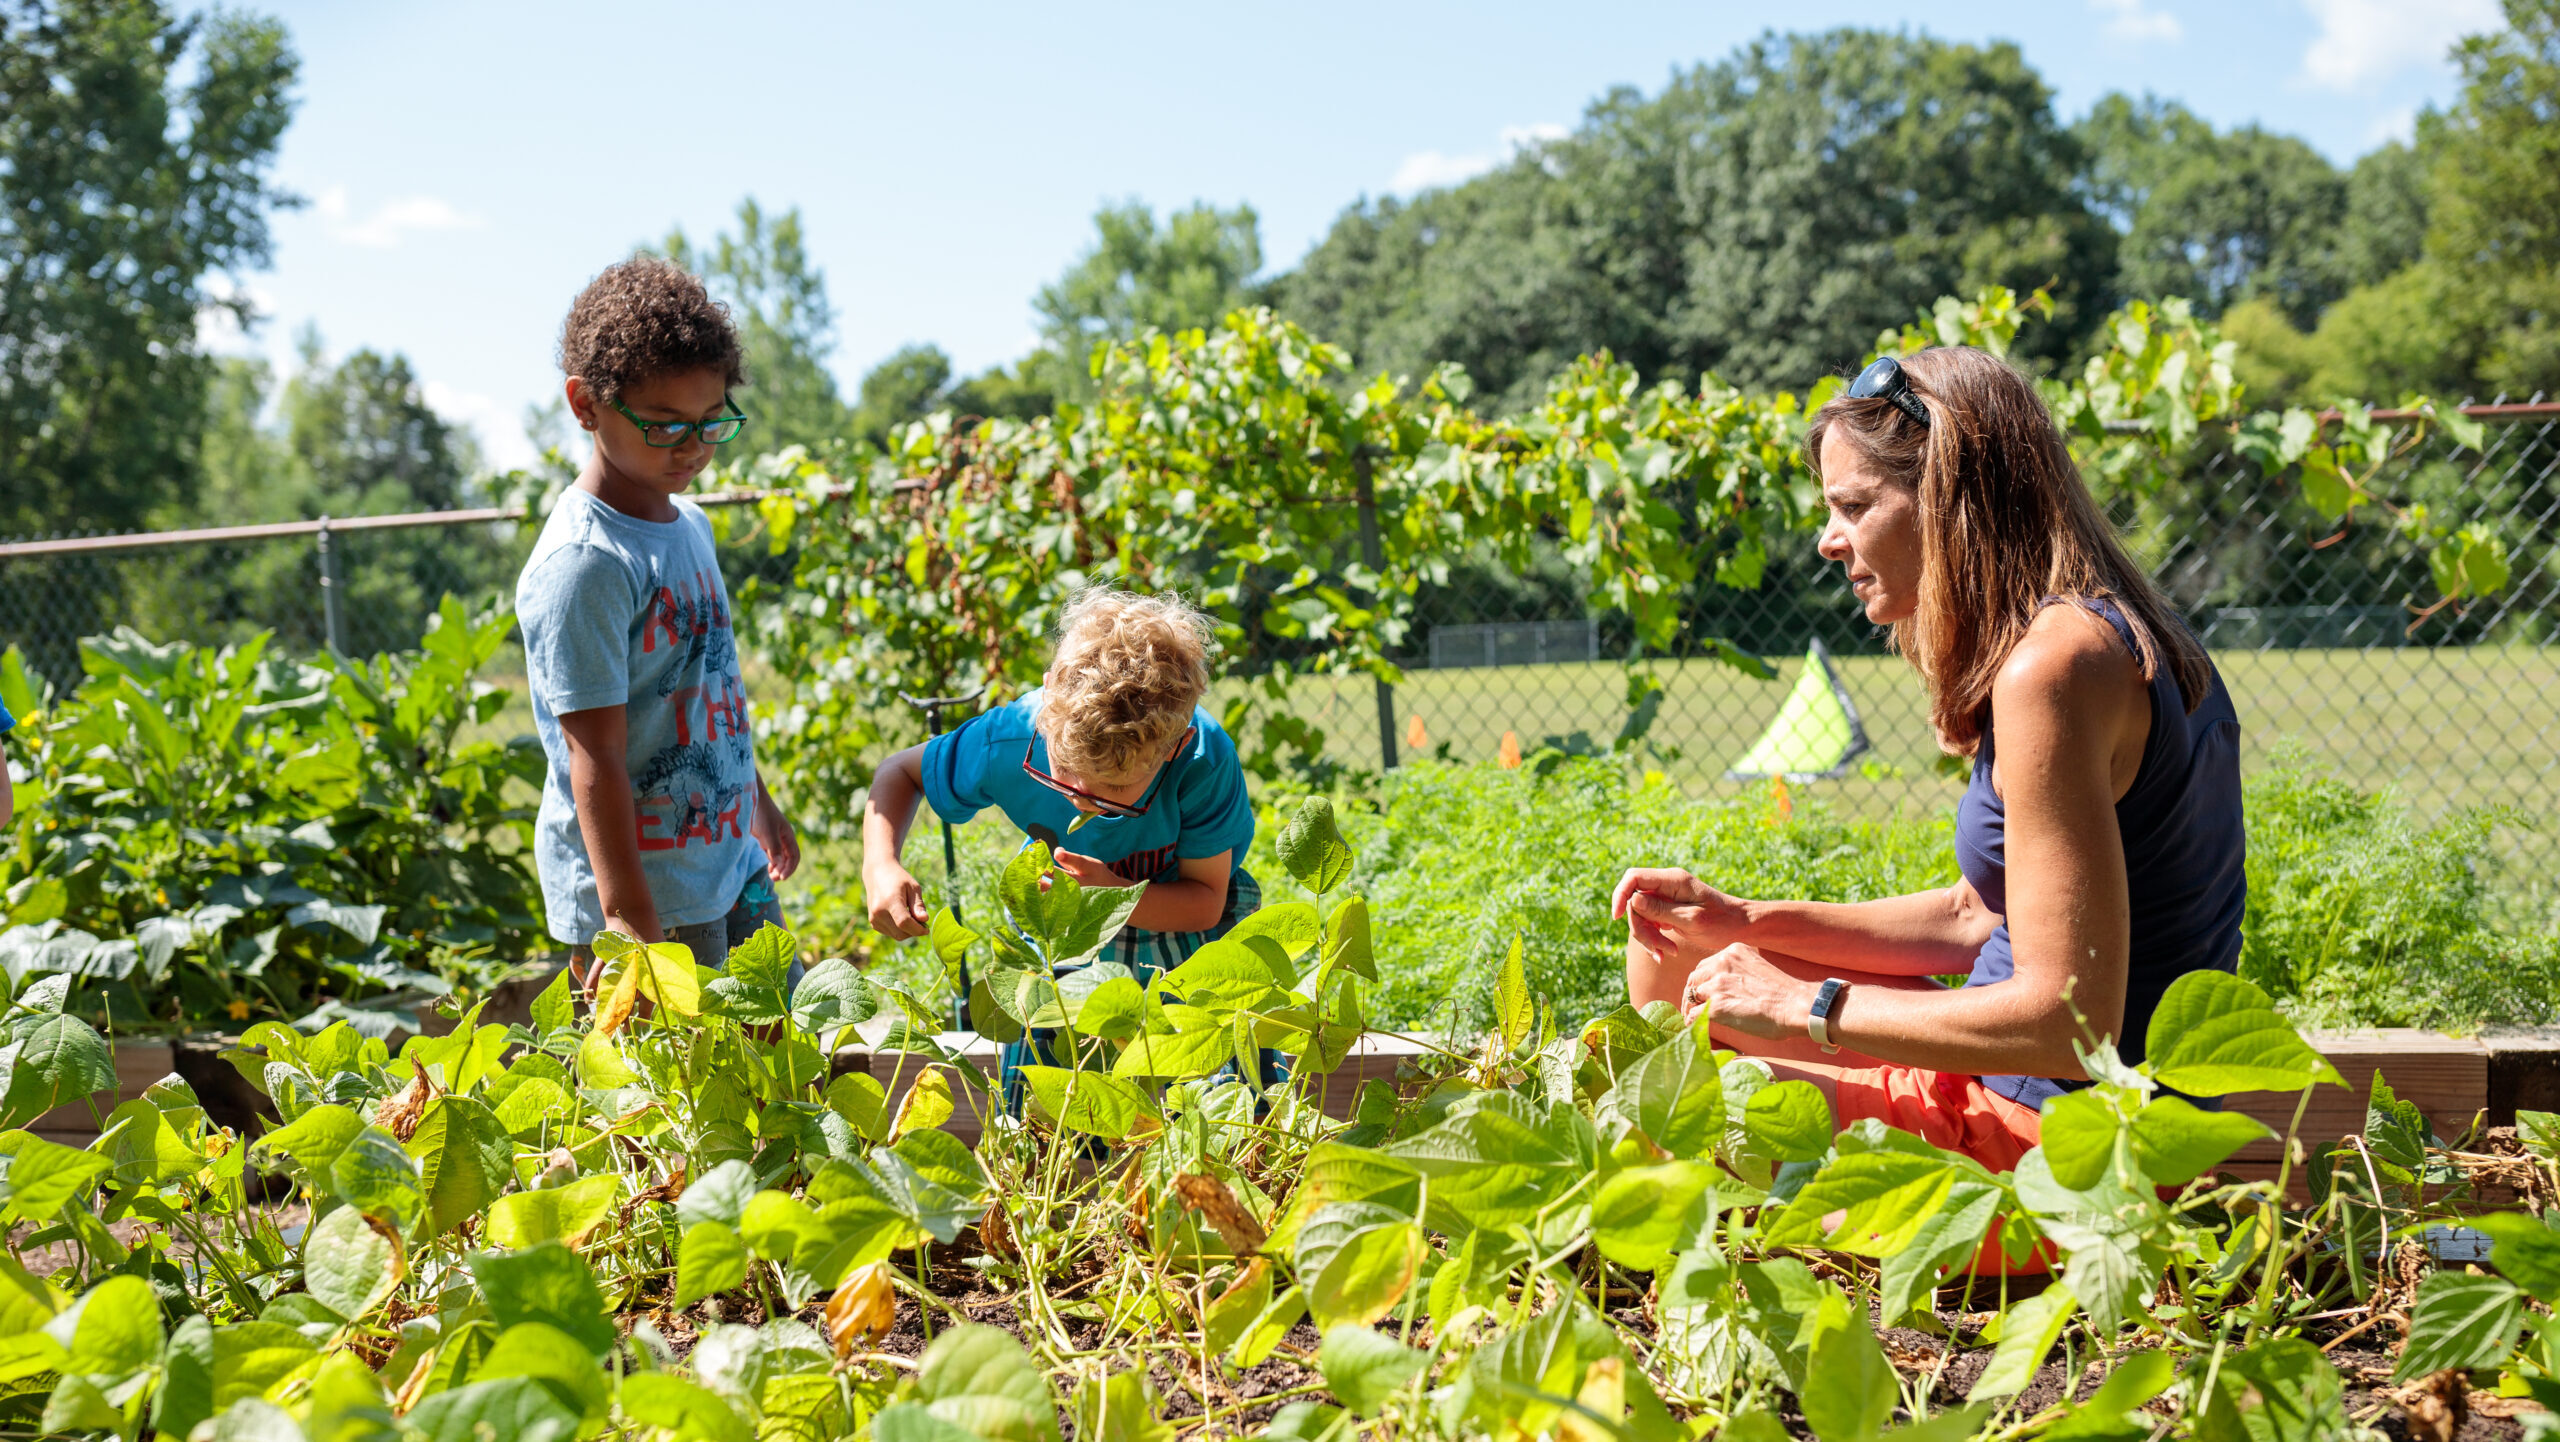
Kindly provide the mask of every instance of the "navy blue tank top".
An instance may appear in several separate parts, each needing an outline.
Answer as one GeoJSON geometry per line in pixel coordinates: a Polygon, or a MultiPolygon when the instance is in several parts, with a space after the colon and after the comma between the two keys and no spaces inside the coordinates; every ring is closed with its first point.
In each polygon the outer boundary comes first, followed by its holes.
{"type": "MultiPolygon", "coordinates": [[[[2119,1053],[2128,1064],[2143,1059],[2149,1022],[2166,988],[2180,975],[2203,969],[2233,971],[2240,951],[2246,892],[2237,713],[2216,670],[2210,692],[2192,714],[2187,712],[2175,677],[2165,658],[2150,685],[2151,724],[2136,778],[2115,808],[2128,876],[2131,956],[2119,1053]]],[[[1992,780],[1995,752],[1993,727],[1987,718],[1968,788],[1958,807],[1955,844],[1961,872],[1990,911],[2006,914],[2005,811],[1992,780]]],[[[2014,974],[2011,938],[2005,918],[1976,956],[1966,986],[2003,984],[2014,974]]],[[[1985,1087],[2032,1107],[2087,1081],[2021,1076],[1985,1076],[1985,1087]]],[[[2078,602],[2108,621],[2138,659],[2133,632],[2119,608],[2105,599],[2078,602]]]]}

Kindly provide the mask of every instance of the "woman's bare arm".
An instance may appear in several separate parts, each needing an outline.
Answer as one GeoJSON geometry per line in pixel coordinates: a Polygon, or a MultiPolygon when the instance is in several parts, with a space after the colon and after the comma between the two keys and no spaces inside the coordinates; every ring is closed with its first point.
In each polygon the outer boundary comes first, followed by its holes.
{"type": "MultiPolygon", "coordinates": [[[[2098,1036],[2120,1034],[2130,946],[2128,881],[2113,804],[2130,784],[2149,725],[2147,685],[2113,636],[2060,617],[2041,620],[2004,668],[1992,695],[2000,733],[1999,780],[2006,818],[2013,980],[1992,987],[1932,992],[1853,988],[1832,1028],[1843,1045],[1883,1060],[1939,1071],[2072,1077],[2082,1074],[2072,1044],[2082,1036],[2081,1016],[2098,1036]]],[[[1801,1037],[1818,982],[1761,954],[1757,937],[1702,960],[1684,988],[1727,1029],[1751,1037],[1801,1037]]]]}

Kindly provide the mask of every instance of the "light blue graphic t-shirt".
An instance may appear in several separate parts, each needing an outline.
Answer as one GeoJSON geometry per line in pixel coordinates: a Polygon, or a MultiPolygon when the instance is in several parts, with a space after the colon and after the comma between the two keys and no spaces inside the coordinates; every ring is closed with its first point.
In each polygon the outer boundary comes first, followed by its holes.
{"type": "Polygon", "coordinates": [[[666,928],[706,923],[725,915],[767,858],[746,829],[752,818],[755,769],[731,613],[709,522],[695,503],[678,497],[674,522],[631,518],[574,486],[561,495],[520,576],[516,604],[536,722],[550,769],[537,819],[536,858],[552,937],[570,944],[587,944],[604,926],[597,885],[571,795],[569,754],[557,719],[562,714],[616,705],[625,707],[627,751],[642,869],[661,923],[666,928]]]}
{"type": "Polygon", "coordinates": [[[1035,690],[927,743],[922,762],[926,798],[941,818],[963,824],[989,805],[1000,809],[1020,830],[1055,847],[1093,856],[1127,881],[1163,881],[1178,875],[1180,860],[1208,858],[1231,852],[1240,867],[1256,826],[1242,770],[1232,740],[1204,709],[1195,708],[1193,738],[1158,774],[1141,817],[1093,819],[1070,837],[1066,834],[1079,815],[1071,801],[1042,785],[1022,769],[1026,754],[1042,771],[1051,771],[1046,744],[1034,725],[1044,692],[1035,690]]]}

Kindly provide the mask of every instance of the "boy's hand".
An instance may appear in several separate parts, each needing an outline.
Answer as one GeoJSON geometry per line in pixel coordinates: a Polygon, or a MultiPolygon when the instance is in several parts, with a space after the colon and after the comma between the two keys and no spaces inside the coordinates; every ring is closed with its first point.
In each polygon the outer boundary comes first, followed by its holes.
{"type": "Polygon", "coordinates": [[[1054,865],[1086,887],[1121,888],[1135,884],[1111,870],[1107,864],[1092,856],[1066,851],[1055,851],[1053,855],[1054,865]]]}
{"type": "Polygon", "coordinates": [[[924,936],[931,927],[920,884],[904,867],[891,861],[879,868],[865,868],[864,881],[869,918],[874,930],[885,936],[902,939],[924,936]]]}
{"type": "Polygon", "coordinates": [[[801,859],[795,828],[760,782],[757,788],[757,800],[750,823],[750,833],[767,853],[770,880],[778,883],[786,880],[795,872],[801,859]]]}

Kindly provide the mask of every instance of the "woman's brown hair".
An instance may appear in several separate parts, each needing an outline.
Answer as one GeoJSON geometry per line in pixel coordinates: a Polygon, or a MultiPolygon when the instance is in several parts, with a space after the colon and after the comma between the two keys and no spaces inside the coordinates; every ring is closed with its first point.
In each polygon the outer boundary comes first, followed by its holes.
{"type": "Polygon", "coordinates": [[[2125,549],[2088,490],[2049,411],[2029,379],[2000,359],[1972,347],[1937,347],[1901,359],[1903,371],[1932,418],[1925,427],[1886,399],[1837,397],[1820,409],[1805,442],[1817,476],[1825,438],[1835,434],[1882,475],[1915,491],[1921,518],[1922,564],[1917,611],[1893,626],[1893,646],[1915,664],[1931,690],[1931,722],[1947,750],[1963,756],[1977,753],[1998,672],[2040,611],[2057,600],[2108,599],[2130,623],[2145,680],[2167,665],[2191,713],[2212,687],[2210,665],[2200,644],[2125,549]]]}

